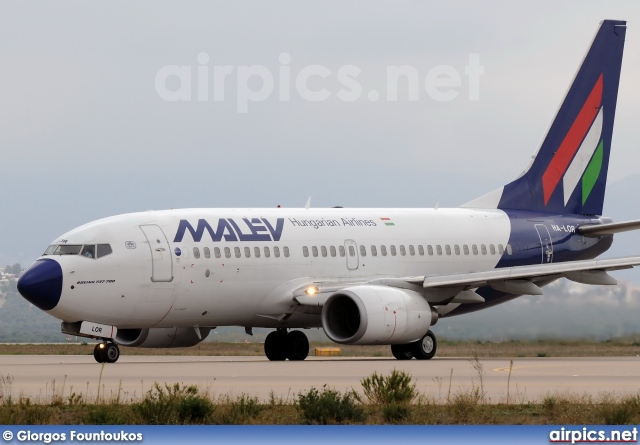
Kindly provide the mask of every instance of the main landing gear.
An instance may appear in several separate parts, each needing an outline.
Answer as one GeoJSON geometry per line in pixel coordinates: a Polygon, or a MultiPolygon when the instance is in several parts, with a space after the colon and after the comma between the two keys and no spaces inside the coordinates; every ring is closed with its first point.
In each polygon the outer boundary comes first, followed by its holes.
{"type": "Polygon", "coordinates": [[[96,362],[101,363],[114,363],[119,359],[120,353],[118,345],[112,342],[104,342],[96,345],[93,354],[96,362]]]}
{"type": "Polygon", "coordinates": [[[271,361],[282,361],[286,359],[293,361],[303,360],[307,358],[309,351],[309,343],[307,337],[303,332],[295,330],[287,333],[287,329],[279,329],[267,335],[264,345],[265,356],[271,361]]]}
{"type": "Polygon", "coordinates": [[[391,345],[391,351],[394,357],[399,360],[408,360],[412,358],[415,358],[419,360],[428,360],[434,357],[437,347],[436,337],[430,329],[421,339],[413,343],[396,345],[391,345]]]}

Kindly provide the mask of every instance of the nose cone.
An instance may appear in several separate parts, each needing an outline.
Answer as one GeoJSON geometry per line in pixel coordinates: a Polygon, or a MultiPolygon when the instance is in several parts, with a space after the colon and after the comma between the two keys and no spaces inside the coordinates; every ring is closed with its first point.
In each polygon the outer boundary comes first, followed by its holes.
{"type": "Polygon", "coordinates": [[[58,303],[60,299],[62,290],[63,278],[62,269],[58,262],[52,259],[39,259],[19,278],[17,285],[18,290],[23,297],[37,307],[45,311],[53,309],[58,303]]]}

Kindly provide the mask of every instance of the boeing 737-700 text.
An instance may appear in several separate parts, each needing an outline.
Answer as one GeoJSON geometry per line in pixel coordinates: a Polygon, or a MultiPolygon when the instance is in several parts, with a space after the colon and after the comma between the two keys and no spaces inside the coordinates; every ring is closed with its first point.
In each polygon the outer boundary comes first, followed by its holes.
{"type": "Polygon", "coordinates": [[[263,346],[269,360],[304,360],[310,351],[306,335],[299,329],[322,327],[329,339],[342,344],[389,344],[396,359],[431,359],[436,351],[436,339],[430,329],[439,319],[488,308],[526,294],[541,294],[544,286],[561,278],[594,285],[617,284],[607,272],[640,265],[640,257],[595,260],[612,245],[613,233],[640,228],[640,221],[616,223],[602,215],[626,25],[624,21],[605,20],[600,27],[542,143],[526,171],[516,181],[455,209],[186,209],[127,214],[94,221],[58,237],[18,280],[19,293],[37,307],[62,320],[62,332],[101,340],[93,353],[98,362],[115,362],[120,355],[118,345],[158,348],[192,346],[202,341],[215,326],[233,326],[273,328],[263,346]]]}

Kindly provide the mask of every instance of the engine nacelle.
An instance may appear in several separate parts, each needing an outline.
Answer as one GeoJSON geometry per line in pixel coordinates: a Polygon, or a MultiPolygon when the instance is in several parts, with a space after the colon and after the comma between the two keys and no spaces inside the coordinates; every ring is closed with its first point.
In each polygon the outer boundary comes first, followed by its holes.
{"type": "Polygon", "coordinates": [[[362,285],[346,288],[338,291],[328,298],[323,307],[322,314],[322,325],[327,336],[334,342],[344,344],[403,344],[419,340],[437,320],[437,313],[421,295],[411,290],[372,285],[362,285]]]}
{"type": "Polygon", "coordinates": [[[174,327],[174,328],[129,329],[118,329],[115,342],[123,346],[149,348],[165,348],[188,347],[196,345],[205,339],[212,328],[206,327],[199,327],[201,337],[200,339],[193,327],[181,328],[174,327]]]}

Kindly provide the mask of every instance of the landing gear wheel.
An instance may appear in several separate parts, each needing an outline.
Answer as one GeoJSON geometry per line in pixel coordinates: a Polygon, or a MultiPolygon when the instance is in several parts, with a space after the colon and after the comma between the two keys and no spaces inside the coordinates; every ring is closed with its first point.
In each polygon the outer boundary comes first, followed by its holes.
{"type": "Polygon", "coordinates": [[[101,356],[101,351],[100,346],[104,345],[101,342],[100,344],[96,344],[96,345],[93,352],[94,359],[99,363],[103,363],[104,362],[101,356]]]}
{"type": "Polygon", "coordinates": [[[103,350],[102,348],[103,355],[106,363],[115,363],[119,359],[120,353],[118,345],[114,343],[109,342],[103,350]]]}
{"type": "Polygon", "coordinates": [[[290,331],[286,336],[286,355],[289,360],[294,361],[306,360],[309,352],[309,343],[307,337],[303,332],[299,331],[290,331]]]}
{"type": "Polygon", "coordinates": [[[401,360],[409,360],[413,358],[412,344],[400,344],[398,345],[391,345],[391,350],[392,354],[396,359],[401,360]]]}
{"type": "Polygon", "coordinates": [[[419,360],[428,360],[434,357],[437,348],[437,344],[435,335],[429,330],[420,340],[411,344],[411,349],[415,358],[419,360]]]}
{"type": "Polygon", "coordinates": [[[264,349],[266,357],[271,361],[282,361],[287,358],[286,351],[286,346],[287,334],[279,331],[274,331],[266,336],[264,345],[264,349]]]}
{"type": "Polygon", "coordinates": [[[100,343],[95,346],[93,355],[96,362],[101,363],[115,363],[118,359],[120,355],[119,347],[114,343],[110,342],[108,343],[100,343]]]}

